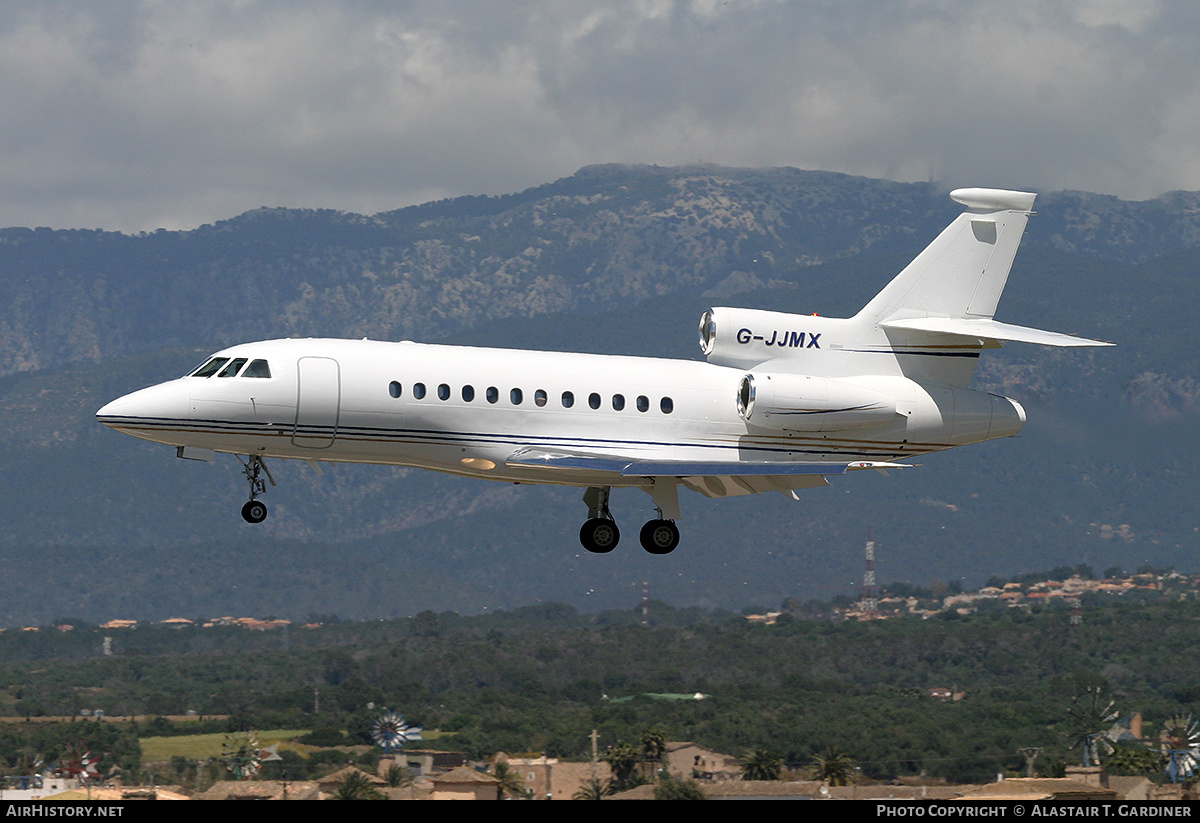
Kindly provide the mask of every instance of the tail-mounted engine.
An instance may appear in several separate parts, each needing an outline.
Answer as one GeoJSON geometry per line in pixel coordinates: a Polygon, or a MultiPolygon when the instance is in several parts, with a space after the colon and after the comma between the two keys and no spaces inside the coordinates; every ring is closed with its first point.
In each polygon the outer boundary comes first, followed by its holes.
{"type": "Polygon", "coordinates": [[[751,373],[743,376],[739,383],[736,400],[738,412],[744,420],[755,425],[789,431],[808,432],[859,429],[888,424],[894,420],[897,413],[896,398],[881,392],[835,379],[801,375],[770,373],[751,373]]]}
{"type": "Polygon", "coordinates": [[[839,330],[844,331],[847,320],[809,315],[800,315],[758,310],[721,307],[709,309],[701,317],[699,327],[700,346],[708,361],[713,364],[745,367],[780,358],[795,359],[820,355],[839,335],[839,330]]]}

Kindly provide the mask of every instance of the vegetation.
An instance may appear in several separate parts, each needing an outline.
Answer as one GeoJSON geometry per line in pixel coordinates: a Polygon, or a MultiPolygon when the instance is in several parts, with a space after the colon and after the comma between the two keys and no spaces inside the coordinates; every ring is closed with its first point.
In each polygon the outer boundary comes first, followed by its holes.
{"type": "Polygon", "coordinates": [[[355,770],[348,773],[337,784],[332,795],[334,800],[378,800],[385,799],[385,795],[374,787],[369,776],[362,772],[355,770]]]}
{"type": "MultiPolygon", "coordinates": [[[[262,776],[303,780],[357,763],[372,771],[381,754],[369,740],[370,724],[386,705],[426,730],[424,746],[458,751],[482,760],[501,750],[586,760],[595,728],[619,788],[653,777],[665,740],[690,740],[719,752],[743,753],[743,771],[771,775],[776,763],[754,752],[777,752],[779,764],[795,771],[844,754],[871,780],[918,774],[966,783],[1023,770],[1020,747],[1040,747],[1043,771],[1083,757],[1072,745],[1078,724],[1071,711],[1078,695],[1106,694],[1096,705],[1107,718],[1109,694],[1119,718],[1141,710],[1148,737],[1155,738],[1169,714],[1200,701],[1200,683],[1190,662],[1200,653],[1200,639],[1188,628],[1200,619],[1200,602],[1117,601],[1090,606],[1081,626],[1063,609],[981,611],[954,621],[794,622],[764,627],[730,615],[652,605],[658,626],[638,626],[640,610],[588,616],[557,606],[467,618],[445,612],[417,619],[356,624],[343,622],[298,637],[290,650],[271,649],[261,634],[193,629],[137,629],[146,653],[79,659],[79,634],[42,633],[40,645],[29,648],[20,634],[0,634],[0,742],[0,770],[23,771],[35,757],[54,763],[75,740],[101,755],[101,771],[117,766],[129,777],[152,770],[159,781],[195,785],[217,777],[223,735],[254,727],[265,745],[281,741],[280,761],[265,763],[262,776]],[[135,723],[78,717],[80,705],[115,715],[142,715],[135,723]],[[964,697],[957,701],[933,699],[927,690],[948,685],[964,697]],[[143,716],[150,708],[172,715],[197,712],[192,721],[143,716]],[[667,699],[667,695],[698,693],[703,699],[667,699]],[[160,632],[175,639],[170,646],[156,642],[160,632]]],[[[1112,755],[1115,769],[1152,769],[1144,754],[1135,766],[1120,746],[1112,755]]]]}
{"type": "Polygon", "coordinates": [[[853,780],[859,767],[851,756],[835,747],[831,746],[813,756],[809,769],[811,778],[825,782],[832,786],[842,786],[849,785],[853,780]]]}
{"type": "Polygon", "coordinates": [[[584,782],[586,783],[574,794],[573,800],[601,800],[613,793],[611,785],[608,781],[604,781],[594,778],[584,782]]]}
{"type": "Polygon", "coordinates": [[[761,781],[779,780],[782,768],[782,757],[767,748],[757,747],[745,752],[739,760],[742,780],[761,781]]]}
{"type": "Polygon", "coordinates": [[[700,786],[693,780],[678,780],[665,775],[655,785],[654,800],[703,800],[707,799],[700,786]]]}
{"type": "Polygon", "coordinates": [[[511,799],[528,799],[532,793],[525,785],[518,771],[510,767],[506,761],[501,760],[494,765],[492,774],[497,778],[502,796],[511,799]]]}
{"type": "Polygon", "coordinates": [[[623,791],[645,782],[636,770],[639,761],[638,750],[631,744],[624,741],[618,741],[615,745],[610,746],[603,759],[609,766],[613,775],[611,783],[613,791],[623,791]]]}

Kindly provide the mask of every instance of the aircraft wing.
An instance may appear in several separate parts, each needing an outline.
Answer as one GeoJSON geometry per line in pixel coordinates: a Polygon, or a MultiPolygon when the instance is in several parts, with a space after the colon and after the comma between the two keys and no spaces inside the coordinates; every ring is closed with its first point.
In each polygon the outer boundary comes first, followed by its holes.
{"type": "Polygon", "coordinates": [[[985,319],[923,317],[883,321],[879,325],[886,329],[899,329],[947,334],[991,340],[1019,342],[1060,347],[1094,347],[1115,345],[1110,343],[985,319]]]}
{"type": "Polygon", "coordinates": [[[655,460],[578,452],[525,448],[513,453],[506,462],[510,466],[537,467],[589,473],[610,472],[627,477],[676,477],[687,487],[711,497],[735,496],[772,491],[792,495],[795,489],[827,485],[826,476],[843,474],[848,470],[899,468],[909,468],[909,464],[868,461],[814,462],[678,461],[655,460]]]}

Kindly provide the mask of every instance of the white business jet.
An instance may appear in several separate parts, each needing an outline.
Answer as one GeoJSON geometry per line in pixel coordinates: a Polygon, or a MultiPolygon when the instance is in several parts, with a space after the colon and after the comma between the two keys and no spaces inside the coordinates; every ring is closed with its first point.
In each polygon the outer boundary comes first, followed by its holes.
{"type": "Polygon", "coordinates": [[[652,554],[669,554],[679,543],[679,486],[714,498],[827,486],[827,477],[855,470],[905,467],[904,458],[1017,434],[1026,419],[1022,407],[1012,399],[968,388],[980,353],[1007,340],[1057,346],[1103,346],[1112,344],[997,322],[992,319],[1035,199],[1034,193],[961,188],[950,195],[967,209],[854,317],[841,319],[732,308],[712,308],[700,317],[700,344],[707,362],[358,340],[286,339],[237,345],[219,352],[187,376],[122,396],[96,412],[101,423],[140,438],[175,446],[179,457],[211,461],[218,451],[239,457],[250,489],[242,516],[251,524],[264,521],[268,509],[258,498],[274,481],[265,458],[342,462],[411,466],[483,479],[582,486],[589,514],[579,538],[590,552],[611,552],[620,532],[608,508],[612,487],[636,487],[648,493],[658,514],[640,530],[641,545],[652,554]]]}

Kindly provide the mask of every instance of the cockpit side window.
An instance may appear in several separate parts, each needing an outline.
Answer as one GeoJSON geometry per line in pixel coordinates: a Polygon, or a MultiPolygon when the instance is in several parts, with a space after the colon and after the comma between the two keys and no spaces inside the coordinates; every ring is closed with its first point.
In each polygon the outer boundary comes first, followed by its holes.
{"type": "Polygon", "coordinates": [[[241,377],[252,378],[270,378],[271,374],[268,362],[262,359],[257,359],[252,361],[242,374],[241,377]]]}
{"type": "Polygon", "coordinates": [[[223,378],[236,376],[237,374],[246,363],[248,358],[234,358],[217,376],[223,378]]]}
{"type": "Polygon", "coordinates": [[[228,362],[229,358],[219,357],[214,357],[190,375],[196,377],[206,378],[211,376],[219,370],[224,364],[228,362]]]}

